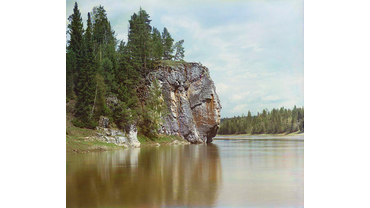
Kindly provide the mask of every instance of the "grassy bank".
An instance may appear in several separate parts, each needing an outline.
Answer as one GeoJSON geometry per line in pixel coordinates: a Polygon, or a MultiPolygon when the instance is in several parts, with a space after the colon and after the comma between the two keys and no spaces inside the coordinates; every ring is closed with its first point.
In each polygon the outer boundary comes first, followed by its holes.
{"type": "MultiPolygon", "coordinates": [[[[96,130],[92,129],[88,129],[82,128],[77,127],[72,124],[73,114],[68,111],[71,111],[71,107],[67,104],[66,127],[66,154],[77,153],[83,153],[95,151],[99,151],[114,150],[123,149],[126,147],[115,145],[117,144],[108,143],[101,141],[95,138],[96,130]]],[[[138,139],[142,147],[149,146],[168,145],[174,144],[174,140],[178,143],[185,143],[188,142],[181,137],[169,135],[163,135],[161,134],[155,137],[150,138],[140,134],[138,134],[138,139]]]]}
{"type": "Polygon", "coordinates": [[[67,154],[74,153],[84,153],[94,151],[100,151],[111,150],[122,149],[125,147],[120,146],[110,143],[103,142],[96,139],[95,140],[96,131],[92,129],[86,129],[77,127],[73,125],[71,121],[73,118],[73,116],[67,114],[66,131],[66,152],[67,154]]]}
{"type": "MultiPolygon", "coordinates": [[[[98,140],[94,136],[95,134],[95,130],[85,129],[80,128],[76,127],[67,127],[66,144],[66,154],[75,153],[83,153],[95,151],[102,151],[123,149],[126,147],[115,145],[117,144],[108,143],[98,140]]],[[[181,143],[185,143],[187,141],[182,138],[178,136],[162,135],[158,135],[158,137],[149,138],[143,135],[138,135],[138,139],[141,144],[141,147],[150,146],[167,145],[171,145],[176,140],[181,143]]]]}

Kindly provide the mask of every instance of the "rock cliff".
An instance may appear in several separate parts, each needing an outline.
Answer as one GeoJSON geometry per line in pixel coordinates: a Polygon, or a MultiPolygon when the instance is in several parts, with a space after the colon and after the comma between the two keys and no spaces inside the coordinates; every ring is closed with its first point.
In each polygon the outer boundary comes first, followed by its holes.
{"type": "Polygon", "coordinates": [[[179,63],[172,66],[160,66],[149,74],[147,78],[148,82],[153,82],[154,78],[158,80],[162,91],[162,95],[168,109],[168,113],[164,116],[161,130],[161,133],[172,135],[180,135],[185,139],[192,143],[208,143],[212,142],[213,138],[216,134],[220,123],[220,115],[221,105],[213,82],[210,76],[208,68],[198,63],[179,63]]]}

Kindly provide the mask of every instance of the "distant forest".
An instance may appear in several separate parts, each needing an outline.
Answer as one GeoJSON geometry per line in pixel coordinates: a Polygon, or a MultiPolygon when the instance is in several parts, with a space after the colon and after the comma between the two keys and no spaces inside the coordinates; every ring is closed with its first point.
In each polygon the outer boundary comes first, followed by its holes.
{"type": "Polygon", "coordinates": [[[249,110],[247,116],[244,115],[231,118],[227,118],[221,119],[220,129],[218,130],[218,134],[277,134],[279,133],[304,132],[304,108],[298,108],[294,106],[293,110],[282,107],[278,109],[273,108],[271,112],[266,109],[254,116],[252,116],[249,110]]]}

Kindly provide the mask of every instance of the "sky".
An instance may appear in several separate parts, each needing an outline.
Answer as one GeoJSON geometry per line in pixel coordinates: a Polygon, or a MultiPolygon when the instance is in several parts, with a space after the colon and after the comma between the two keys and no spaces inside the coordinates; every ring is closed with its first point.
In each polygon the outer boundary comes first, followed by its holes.
{"type": "MultiPolygon", "coordinates": [[[[104,5],[109,20],[116,33],[118,39],[127,43],[128,21],[133,13],[138,11],[141,7],[150,15],[151,25],[162,31],[165,26],[170,33],[175,42],[184,39],[185,61],[190,62],[200,62],[210,70],[211,77],[215,84],[217,93],[220,99],[222,107],[221,114],[222,118],[248,114],[248,110],[254,115],[263,110],[282,107],[287,108],[300,107],[304,106],[304,62],[303,57],[304,53],[303,36],[303,0],[185,0],[151,0],[143,1],[137,0],[133,1],[125,0],[77,0],[82,16],[85,27],[88,14],[94,6],[104,5]]],[[[75,1],[66,0],[66,26],[68,23],[68,16],[72,14],[75,1]]]]}

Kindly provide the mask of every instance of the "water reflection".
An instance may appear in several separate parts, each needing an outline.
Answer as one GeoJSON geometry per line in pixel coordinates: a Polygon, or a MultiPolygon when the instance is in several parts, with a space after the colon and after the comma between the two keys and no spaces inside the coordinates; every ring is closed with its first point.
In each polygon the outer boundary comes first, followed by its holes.
{"type": "Polygon", "coordinates": [[[220,157],[222,160],[222,167],[223,171],[222,188],[219,192],[219,196],[217,206],[224,207],[257,207],[261,208],[280,207],[303,207],[303,193],[304,189],[303,170],[303,162],[304,144],[303,140],[219,140],[213,142],[220,147],[220,157]]]}
{"type": "Polygon", "coordinates": [[[213,144],[203,145],[169,146],[151,147],[109,152],[67,155],[67,207],[187,207],[191,206],[202,207],[257,207],[261,208],[280,207],[303,207],[304,191],[304,139],[279,139],[242,139],[214,140],[213,144]]]}
{"type": "Polygon", "coordinates": [[[201,206],[210,206],[215,204],[217,199],[222,177],[221,162],[217,145],[211,144],[206,145],[164,146],[106,152],[71,155],[67,155],[67,207],[149,207],[190,206],[194,205],[201,206]]]}

